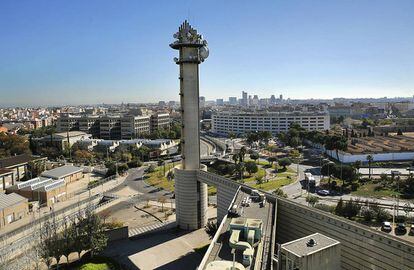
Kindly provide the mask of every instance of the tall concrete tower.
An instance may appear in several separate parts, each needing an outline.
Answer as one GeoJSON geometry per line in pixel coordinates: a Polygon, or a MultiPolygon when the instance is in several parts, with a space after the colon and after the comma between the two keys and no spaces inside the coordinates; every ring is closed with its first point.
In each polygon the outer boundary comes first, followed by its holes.
{"type": "Polygon", "coordinates": [[[180,95],[182,122],[181,146],[183,159],[181,168],[175,170],[175,191],[177,224],[180,228],[189,230],[201,228],[205,226],[207,219],[207,185],[197,181],[197,173],[200,167],[199,106],[199,64],[205,60],[208,56],[207,42],[186,20],[179,28],[179,31],[173,36],[176,40],[170,44],[170,47],[179,51],[179,58],[174,58],[175,63],[179,65],[180,69],[180,95]]]}

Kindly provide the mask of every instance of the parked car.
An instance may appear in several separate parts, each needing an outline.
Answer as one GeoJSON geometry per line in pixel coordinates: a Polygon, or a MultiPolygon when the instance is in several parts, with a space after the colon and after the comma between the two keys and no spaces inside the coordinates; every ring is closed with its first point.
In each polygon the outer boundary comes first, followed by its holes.
{"type": "Polygon", "coordinates": [[[390,232],[392,230],[391,223],[386,221],[387,222],[383,222],[382,225],[381,229],[386,232],[390,232]]]}
{"type": "Polygon", "coordinates": [[[414,224],[410,226],[409,235],[414,235],[414,224]]]}
{"type": "Polygon", "coordinates": [[[407,231],[404,223],[398,223],[396,229],[395,228],[396,232],[396,233],[401,234],[405,234],[406,232],[407,231]]]}
{"type": "Polygon", "coordinates": [[[321,190],[317,190],[317,194],[323,196],[327,196],[331,193],[327,190],[321,189],[323,190],[319,189],[321,190]]]}

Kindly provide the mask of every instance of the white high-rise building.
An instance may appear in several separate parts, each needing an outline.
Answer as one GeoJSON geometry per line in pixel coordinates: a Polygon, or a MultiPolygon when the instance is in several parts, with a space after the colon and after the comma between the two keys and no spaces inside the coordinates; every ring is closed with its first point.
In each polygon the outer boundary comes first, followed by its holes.
{"type": "Polygon", "coordinates": [[[231,132],[238,134],[242,134],[251,131],[270,131],[274,134],[285,131],[287,131],[292,123],[297,123],[307,130],[326,130],[330,129],[330,118],[328,113],[324,112],[280,112],[258,111],[252,111],[248,112],[240,111],[220,111],[212,113],[212,132],[225,135],[231,132]]]}

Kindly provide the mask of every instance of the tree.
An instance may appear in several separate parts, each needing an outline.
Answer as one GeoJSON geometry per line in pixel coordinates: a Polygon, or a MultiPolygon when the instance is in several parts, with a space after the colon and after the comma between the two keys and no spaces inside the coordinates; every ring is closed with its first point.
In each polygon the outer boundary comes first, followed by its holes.
{"type": "Polygon", "coordinates": [[[371,179],[371,165],[373,161],[374,160],[372,155],[367,155],[366,159],[367,159],[369,167],[369,179],[371,179]]]}
{"type": "Polygon", "coordinates": [[[343,216],[348,217],[346,218],[351,218],[356,217],[359,212],[361,208],[361,206],[358,201],[353,201],[352,197],[350,200],[345,203],[343,210],[343,216]]]}
{"type": "Polygon", "coordinates": [[[319,200],[320,199],[316,196],[309,196],[306,198],[306,202],[310,203],[309,204],[309,205],[314,206],[315,206],[315,205],[319,200]]]}
{"type": "Polygon", "coordinates": [[[2,132],[1,134],[0,132],[0,158],[8,157],[17,155],[26,154],[31,154],[31,152],[29,146],[29,141],[23,136],[10,134],[10,135],[2,132]]]}
{"type": "Polygon", "coordinates": [[[387,211],[382,208],[378,208],[377,212],[376,217],[377,222],[382,222],[386,221],[390,219],[390,215],[387,211]]]}
{"type": "Polygon", "coordinates": [[[343,212],[344,207],[344,203],[342,198],[341,197],[337,204],[335,208],[335,214],[341,216],[345,215],[344,214],[344,210],[343,212]]]}
{"type": "Polygon", "coordinates": [[[403,134],[403,133],[401,129],[398,129],[397,134],[398,136],[402,136],[403,134]]]}
{"type": "Polygon", "coordinates": [[[269,162],[270,166],[273,166],[273,163],[276,162],[277,162],[277,158],[273,156],[271,156],[267,158],[268,162],[269,162]]]}
{"type": "Polygon", "coordinates": [[[389,179],[387,175],[388,174],[382,173],[380,176],[380,180],[383,188],[385,188],[387,185],[389,181],[389,179]]]}
{"type": "Polygon", "coordinates": [[[362,161],[358,160],[354,162],[353,167],[355,168],[357,177],[358,177],[358,182],[360,179],[360,175],[359,170],[361,167],[361,162],[362,161]]]}
{"type": "Polygon", "coordinates": [[[256,184],[260,186],[263,184],[263,176],[259,175],[260,176],[256,176],[256,184]]]}
{"type": "Polygon", "coordinates": [[[206,225],[205,230],[208,235],[209,235],[210,239],[212,239],[217,232],[218,228],[218,226],[217,221],[208,221],[208,223],[206,225]]]}
{"type": "Polygon", "coordinates": [[[93,154],[86,150],[76,150],[73,155],[75,160],[75,161],[79,162],[83,162],[90,161],[93,159],[93,154]]]}
{"type": "Polygon", "coordinates": [[[254,152],[250,154],[250,158],[258,162],[259,158],[259,154],[256,152],[254,152]]]}
{"type": "Polygon", "coordinates": [[[85,212],[85,217],[82,221],[81,227],[82,231],[83,239],[84,243],[84,247],[87,247],[90,251],[92,257],[97,254],[105,248],[107,244],[107,237],[105,233],[103,224],[100,219],[98,215],[88,208],[87,208],[85,212]]]}
{"type": "Polygon", "coordinates": [[[72,225],[68,219],[65,219],[63,223],[63,229],[60,236],[60,243],[62,254],[66,257],[67,261],[67,264],[69,264],[69,255],[75,250],[75,246],[77,242],[76,226],[72,226],[72,225]]]}
{"type": "Polygon", "coordinates": [[[162,196],[161,195],[158,199],[158,202],[161,203],[162,207],[161,212],[164,212],[164,207],[163,209],[165,202],[166,204],[166,198],[162,196]]]}
{"type": "Polygon", "coordinates": [[[233,160],[236,165],[239,160],[239,155],[234,154],[232,157],[233,160]]]}
{"type": "Polygon", "coordinates": [[[240,148],[240,152],[239,153],[240,157],[240,161],[243,162],[244,162],[244,159],[247,152],[246,148],[244,146],[240,148]]]}
{"type": "Polygon", "coordinates": [[[287,198],[287,194],[283,192],[283,190],[279,188],[275,190],[271,193],[273,194],[280,197],[287,198]]]}
{"type": "Polygon", "coordinates": [[[239,177],[242,181],[243,178],[244,170],[245,170],[245,166],[244,162],[239,162],[236,166],[236,170],[237,170],[239,174],[239,177]]]}
{"type": "Polygon", "coordinates": [[[284,170],[286,170],[286,167],[292,164],[291,160],[288,158],[281,158],[283,159],[279,159],[278,164],[283,167],[284,170]]]}
{"type": "Polygon", "coordinates": [[[344,136],[332,135],[334,136],[327,136],[326,139],[325,144],[325,148],[328,150],[333,150],[336,152],[337,160],[340,161],[339,156],[339,151],[345,151],[347,150],[348,142],[346,137],[344,136]]]}
{"type": "Polygon", "coordinates": [[[258,171],[258,167],[255,162],[249,161],[245,163],[245,166],[246,170],[249,174],[250,175],[257,172],[258,171]]]}
{"type": "Polygon", "coordinates": [[[57,230],[57,226],[54,219],[52,220],[47,220],[43,225],[40,230],[40,257],[42,258],[48,269],[51,269],[51,266],[55,258],[56,253],[59,251],[59,244],[57,230]]]}
{"type": "Polygon", "coordinates": [[[361,210],[361,214],[365,221],[368,222],[372,221],[376,216],[376,212],[372,209],[367,207],[361,210]]]}

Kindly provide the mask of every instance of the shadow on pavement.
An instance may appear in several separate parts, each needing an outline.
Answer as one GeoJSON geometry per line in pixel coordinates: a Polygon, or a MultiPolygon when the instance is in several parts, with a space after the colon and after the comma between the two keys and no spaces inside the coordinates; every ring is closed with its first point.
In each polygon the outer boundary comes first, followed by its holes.
{"type": "MultiPolygon", "coordinates": [[[[192,232],[178,230],[175,228],[170,230],[162,232],[156,232],[152,234],[139,237],[111,242],[103,252],[103,254],[116,260],[125,267],[126,270],[141,270],[136,265],[129,257],[133,255],[161,244],[185,235],[192,232]]],[[[165,270],[171,270],[194,269],[198,266],[202,259],[202,256],[198,253],[194,252],[190,252],[177,259],[156,268],[154,269],[165,270]]]]}

